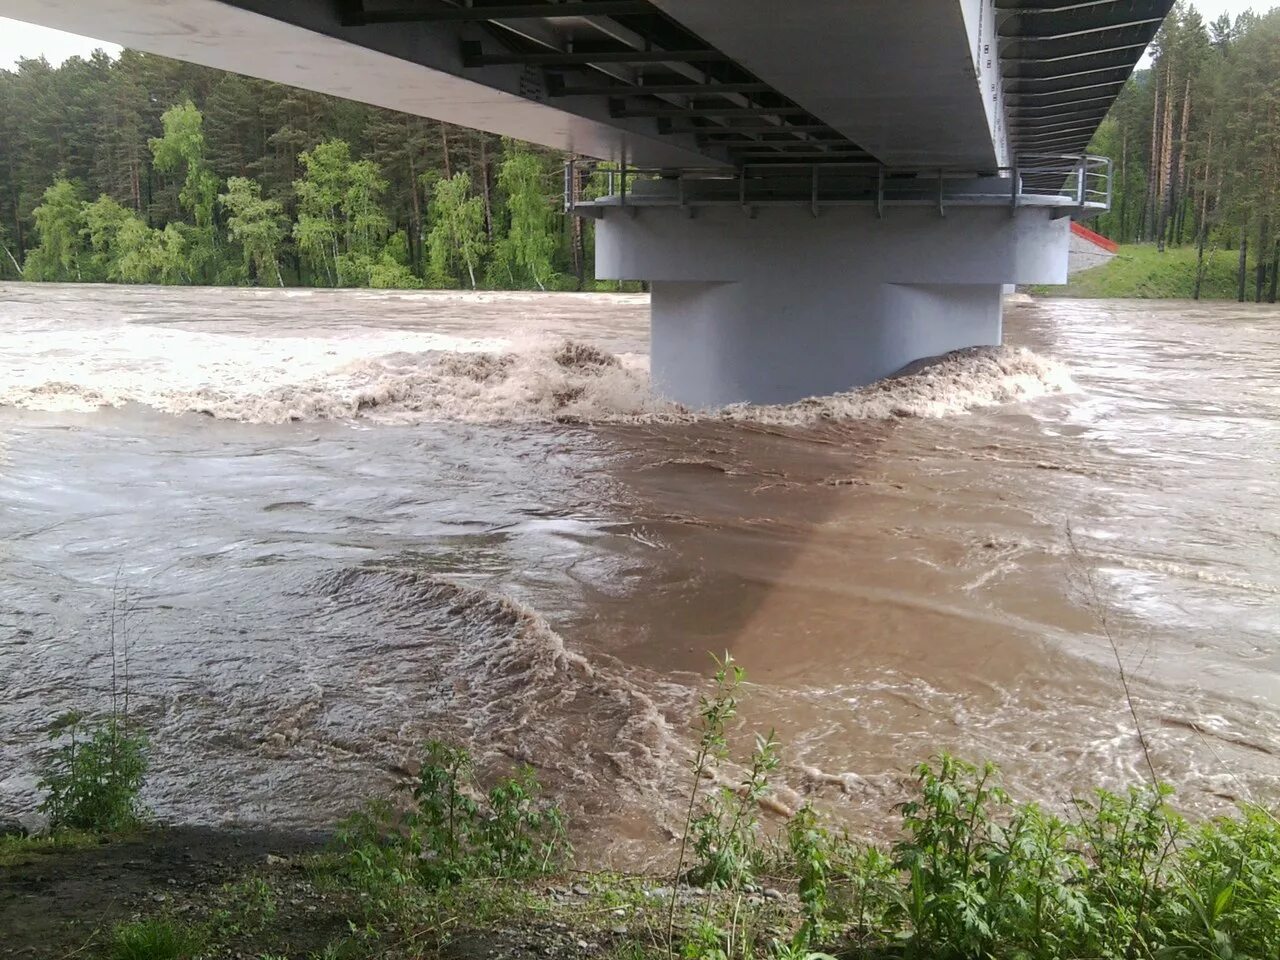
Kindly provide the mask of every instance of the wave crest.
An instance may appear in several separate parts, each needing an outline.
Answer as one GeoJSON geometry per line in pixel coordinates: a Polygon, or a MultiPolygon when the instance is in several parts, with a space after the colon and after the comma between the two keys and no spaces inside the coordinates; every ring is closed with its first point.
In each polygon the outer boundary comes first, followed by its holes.
{"type": "Polygon", "coordinates": [[[564,782],[605,777],[639,795],[655,788],[681,745],[651,693],[610,660],[596,656],[593,662],[567,648],[563,639],[537,611],[513,599],[434,574],[395,567],[367,566],[337,570],[309,588],[328,600],[330,625],[352,626],[351,635],[367,638],[373,653],[413,667],[415,687],[428,687],[429,695],[415,704],[413,726],[466,740],[480,757],[491,757],[501,765],[513,758],[555,772],[564,782]]]}
{"type": "Polygon", "coordinates": [[[1064,365],[1020,348],[996,347],[969,348],[914,365],[904,374],[846,392],[771,407],[737,404],[716,411],[698,412],[652,396],[645,359],[633,354],[614,355],[588,343],[568,339],[524,348],[484,352],[402,351],[361,358],[294,378],[285,373],[269,379],[235,364],[217,364],[216,375],[193,385],[162,376],[64,378],[31,384],[14,383],[0,390],[0,404],[39,410],[88,410],[136,402],[172,414],[195,413],[251,423],[361,419],[395,423],[446,421],[492,423],[552,421],[593,422],[686,422],[710,419],[802,426],[825,421],[941,417],[1072,389],[1071,379],[1064,365]]]}

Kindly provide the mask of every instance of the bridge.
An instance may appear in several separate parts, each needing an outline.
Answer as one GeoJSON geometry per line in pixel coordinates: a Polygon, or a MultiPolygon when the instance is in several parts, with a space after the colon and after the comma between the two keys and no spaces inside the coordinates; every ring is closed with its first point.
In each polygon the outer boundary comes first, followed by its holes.
{"type": "Polygon", "coordinates": [[[1173,0],[92,0],[0,0],[5,15],[180,59],[527,140],[600,162],[571,162],[565,176],[566,208],[597,220],[597,276],[651,281],[654,389],[692,406],[789,401],[877,380],[922,357],[1001,340],[1001,294],[1004,283],[1065,283],[1070,222],[1110,206],[1109,165],[1084,156],[1088,142],[1171,7],[1173,0]]]}

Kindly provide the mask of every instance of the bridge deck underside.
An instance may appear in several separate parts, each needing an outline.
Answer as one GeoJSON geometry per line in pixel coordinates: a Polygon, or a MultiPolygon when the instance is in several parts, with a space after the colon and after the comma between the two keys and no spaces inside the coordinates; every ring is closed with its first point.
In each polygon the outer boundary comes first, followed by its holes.
{"type": "Polygon", "coordinates": [[[1173,0],[993,0],[851,0],[847,4],[793,0],[784,5],[758,0],[94,0],[9,0],[5,11],[24,19],[160,53],[464,124],[598,158],[668,168],[708,165],[880,162],[896,167],[993,173],[1010,154],[1081,153],[1170,8],[1173,0]],[[993,20],[999,61],[994,78],[984,75],[993,20]],[[986,81],[1003,86],[1003,115],[986,81]]]}
{"type": "Polygon", "coordinates": [[[537,85],[549,100],[571,106],[589,100],[599,101],[614,120],[642,120],[663,136],[690,136],[705,155],[735,163],[803,160],[862,161],[872,159],[865,150],[647,0],[580,0],[558,3],[536,0],[519,3],[478,0],[466,7],[442,1],[409,3],[405,0],[355,0],[346,5],[345,25],[471,22],[476,38],[463,41],[465,69],[515,65],[537,74],[537,85]]]}
{"type": "Polygon", "coordinates": [[[1174,0],[997,0],[999,47],[1011,146],[1014,154],[1082,154],[1172,5],[1174,0]]]}

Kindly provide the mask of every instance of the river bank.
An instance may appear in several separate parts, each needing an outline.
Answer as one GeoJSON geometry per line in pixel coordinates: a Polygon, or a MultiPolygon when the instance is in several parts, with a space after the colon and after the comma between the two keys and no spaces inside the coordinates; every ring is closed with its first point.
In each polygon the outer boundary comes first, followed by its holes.
{"type": "MultiPolygon", "coordinates": [[[[1170,247],[1161,253],[1153,244],[1121,244],[1113,258],[1106,263],[1072,275],[1066,285],[1037,285],[1030,289],[1036,297],[1083,299],[1136,299],[1191,300],[1195,297],[1198,257],[1195,246],[1170,247]]],[[[1199,299],[1203,301],[1236,301],[1238,293],[1238,250],[1206,249],[1199,299]]],[[[1246,300],[1252,302],[1255,296],[1252,263],[1246,279],[1246,300]]],[[[1269,279],[1263,290],[1263,301],[1267,300],[1270,290],[1269,279]]]]}
{"type": "Polygon", "coordinates": [[[1018,956],[1034,960],[1107,957],[1272,956],[1280,942],[1280,819],[1264,808],[1244,806],[1233,816],[1191,827],[1168,806],[1168,794],[1143,787],[1079,798],[1067,819],[1006,797],[997,771],[945,757],[917,769],[916,793],[900,809],[897,842],[879,847],[852,839],[806,807],[787,819],[759,819],[755,786],[767,791],[768,764],[752,763],[752,772],[738,785],[698,787],[690,806],[689,847],[665,873],[576,870],[549,849],[523,805],[522,825],[482,852],[478,839],[493,819],[509,818],[498,805],[473,816],[461,805],[463,860],[427,814],[458,785],[427,766],[404,811],[366,835],[348,821],[329,837],[282,832],[154,826],[119,835],[0,838],[0,956],[36,960],[81,956],[109,960],[539,960],[548,956],[576,960],[830,960],[835,957],[885,958],[1018,956]],[[514,858],[531,841],[540,858],[521,865],[514,858]]]}
{"type": "MultiPolygon", "coordinates": [[[[637,957],[653,946],[665,921],[671,878],[582,871],[528,880],[476,880],[439,894],[417,907],[416,924],[403,915],[371,917],[368,893],[342,884],[333,859],[312,836],[193,828],[156,828],[134,836],[96,838],[66,846],[35,844],[0,861],[0,956],[38,960],[77,956],[123,960],[216,960],[239,958],[373,960],[377,958],[438,958],[446,960],[637,957]]],[[[763,887],[740,898],[770,920],[769,933],[784,937],[797,906],[794,896],[763,887]]],[[[709,901],[721,912],[723,895],[684,888],[677,902],[681,932],[688,931],[709,901]]]]}

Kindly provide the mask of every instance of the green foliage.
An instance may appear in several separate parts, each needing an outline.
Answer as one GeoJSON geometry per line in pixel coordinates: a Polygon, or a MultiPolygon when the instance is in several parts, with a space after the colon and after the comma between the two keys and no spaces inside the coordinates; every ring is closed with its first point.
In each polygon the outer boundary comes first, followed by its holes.
{"type": "Polygon", "coordinates": [[[121,235],[131,223],[138,222],[134,213],[106,195],[102,195],[95,201],[83,205],[82,215],[84,226],[82,232],[89,248],[84,279],[103,280],[118,280],[118,261],[123,252],[121,235]]]}
{"type": "Polygon", "coordinates": [[[1219,818],[1202,825],[1175,866],[1175,881],[1180,894],[1165,901],[1162,919],[1170,929],[1162,958],[1212,957],[1218,959],[1280,956],[1280,819],[1262,807],[1246,806],[1240,818],[1219,818]]]}
{"type": "Polygon", "coordinates": [[[891,930],[901,907],[900,875],[890,854],[873,845],[859,847],[843,836],[832,851],[831,886],[836,892],[831,909],[842,921],[846,934],[856,942],[865,943],[875,940],[881,931],[891,930]]]}
{"type": "MultiPolygon", "coordinates": [[[[1245,807],[1240,817],[1212,820],[1193,832],[1169,806],[1169,788],[1134,787],[1120,794],[1102,790],[1073,803],[1071,818],[1055,816],[1034,803],[1013,803],[992,764],[977,766],[945,754],[917,768],[914,794],[899,806],[903,833],[891,850],[856,843],[830,830],[811,806],[802,806],[785,825],[786,857],[769,863],[791,884],[800,905],[789,933],[771,936],[768,956],[778,960],[849,954],[941,960],[1171,960],[1195,957],[1253,960],[1280,955],[1280,823],[1265,808],[1245,807]]],[[[772,737],[759,739],[752,768],[737,788],[714,788],[701,816],[693,818],[701,784],[728,756],[725,727],[737,714],[742,671],[729,657],[717,664],[714,690],[700,702],[701,730],[687,831],[698,858],[689,878],[710,888],[744,890],[766,861],[755,828],[737,836],[733,824],[749,819],[736,805],[749,798],[754,809],[777,759],[772,737]]],[[[762,955],[748,932],[761,928],[758,906],[740,910],[740,898],[729,915],[708,910],[679,939],[684,957],[711,960],[749,960],[762,955]]],[[[676,945],[674,893],[668,913],[667,944],[676,945]]],[[[683,843],[676,877],[683,869],[683,843]]]]}
{"type": "Polygon", "coordinates": [[[180,272],[202,282],[217,282],[221,272],[221,250],[214,218],[219,189],[219,179],[209,166],[206,157],[203,114],[188,100],[165,111],[161,118],[163,136],[150,140],[156,170],[184,177],[178,196],[179,205],[194,221],[194,225],[171,222],[165,226],[167,237],[156,247],[161,255],[153,257],[153,271],[165,282],[172,282],[173,265],[166,261],[181,249],[184,270],[180,272]],[[181,246],[171,238],[175,233],[182,238],[181,246]]]}
{"type": "Polygon", "coordinates": [[[44,191],[42,203],[34,209],[33,216],[41,243],[27,254],[23,272],[25,279],[41,281],[69,281],[82,279],[82,263],[84,256],[82,232],[84,227],[83,196],[78,184],[59,178],[44,191]]]}
{"type": "Polygon", "coordinates": [[[196,932],[180,924],[165,919],[153,918],[132,923],[120,925],[115,928],[107,955],[108,960],[194,960],[203,952],[204,942],[196,932]]]}
{"type": "Polygon", "coordinates": [[[1133,788],[1121,795],[1099,790],[1092,799],[1076,801],[1073,821],[1051,816],[1034,804],[1012,804],[991,765],[977,767],[946,755],[917,769],[918,794],[901,805],[904,833],[890,857],[875,848],[858,848],[820,828],[806,807],[787,828],[804,919],[789,948],[798,951],[825,935],[827,942],[844,940],[874,954],[966,960],[1008,956],[1033,960],[1271,956],[1280,940],[1280,913],[1275,909],[1280,891],[1280,826],[1269,812],[1247,807],[1242,818],[1211,821],[1192,835],[1167,805],[1168,789],[1133,788]]]}
{"type": "Polygon", "coordinates": [[[542,799],[539,783],[530,768],[522,769],[516,776],[499,781],[486,795],[478,791],[469,754],[464,750],[434,740],[425,747],[420,775],[401,805],[379,802],[347,820],[337,839],[349,877],[372,896],[380,909],[390,909],[408,887],[442,888],[476,878],[520,878],[548,873],[562,865],[571,853],[558,808],[542,799]]]}
{"type": "MultiPolygon", "coordinates": [[[[769,776],[778,764],[777,741],[772,731],[766,736],[757,735],[750,765],[737,785],[717,784],[704,799],[700,787],[704,778],[714,778],[730,754],[726,727],[737,715],[739,690],[744,677],[743,670],[727,652],[722,659],[717,658],[712,691],[701,698],[699,709],[700,737],[691,765],[693,779],[668,910],[667,941],[672,945],[680,883],[686,878],[684,867],[687,850],[691,844],[695,862],[686,876],[691,883],[714,889],[742,890],[754,879],[765,858],[759,826],[759,804],[768,787],[769,776]]],[[[754,951],[754,929],[748,917],[735,915],[727,930],[718,928],[706,917],[685,940],[685,956],[721,960],[735,955],[735,949],[745,956],[754,951]]]]}
{"type": "Polygon", "coordinates": [[[279,263],[282,244],[288,233],[288,221],[283,215],[283,207],[278,200],[263,198],[260,183],[244,177],[230,177],[226,189],[219,199],[228,213],[227,228],[230,239],[242,248],[245,270],[259,284],[273,281],[281,287],[284,283],[279,263]]]}
{"type": "Polygon", "coordinates": [[[905,838],[895,846],[895,865],[904,875],[903,908],[912,933],[912,942],[947,957],[985,956],[998,944],[1009,942],[1031,951],[1046,945],[1024,940],[1067,933],[1079,926],[1086,908],[1079,893],[1067,885],[1067,878],[1075,872],[1060,843],[1066,834],[1061,822],[1030,805],[1009,814],[1010,804],[991,764],[979,768],[944,755],[936,771],[926,763],[917,769],[920,796],[901,805],[905,838]]]}
{"type": "MultiPolygon", "coordinates": [[[[222,890],[213,907],[181,926],[163,917],[116,927],[105,954],[113,960],[244,955],[279,949],[278,927],[314,908],[285,890],[317,897],[331,915],[365,915],[319,956],[433,955],[424,944],[457,926],[547,929],[550,918],[562,917],[570,936],[595,937],[624,916],[629,932],[612,955],[634,959],[682,956],[690,960],[830,960],[834,957],[916,960],[1267,960],[1280,955],[1280,820],[1260,806],[1190,828],[1170,807],[1167,787],[1138,787],[1076,799],[1065,818],[1007,796],[996,768],[943,756],[917,767],[911,795],[899,807],[902,834],[891,847],[859,844],[829,826],[815,808],[805,804],[780,827],[782,845],[772,858],[757,809],[778,755],[773,736],[760,737],[737,786],[701,788],[730,756],[727,729],[738,713],[743,671],[727,654],[700,705],[701,730],[686,830],[698,859],[690,875],[706,887],[666,901],[649,878],[596,875],[571,903],[529,881],[561,869],[569,854],[562,819],[528,768],[482,791],[467,751],[438,742],[425,745],[420,773],[411,787],[345,822],[335,850],[322,857],[305,880],[283,889],[254,872],[222,890]],[[787,891],[760,890],[763,878],[787,891]]],[[[110,747],[95,728],[71,715],[60,726],[64,767],[103,770],[110,747]]],[[[0,840],[0,864],[11,865],[93,841],[83,833],[65,833],[52,838],[0,840]]],[[[683,842],[675,882],[685,877],[683,842]]]]}
{"type": "Polygon", "coordinates": [[[186,239],[179,225],[170,223],[162,231],[149,227],[135,219],[124,224],[118,237],[118,257],[116,262],[114,279],[124,283],[148,283],[177,284],[190,282],[186,239]]]}
{"type": "Polygon", "coordinates": [[[368,269],[368,286],[377,289],[416,289],[422,287],[423,283],[413,272],[409,264],[410,255],[408,241],[403,232],[398,232],[389,238],[377,261],[370,262],[368,269]]]}
{"type": "MultiPolygon", "coordinates": [[[[1066,286],[1042,286],[1034,288],[1037,295],[1094,299],[1117,298],[1172,299],[1192,299],[1195,291],[1197,252],[1193,247],[1167,248],[1162,254],[1151,244],[1121,244],[1116,256],[1105,264],[1081,272],[1071,277],[1066,286]]],[[[1235,251],[1207,250],[1201,299],[1235,300],[1236,296],[1236,268],[1238,255],[1235,251]]]]}
{"type": "Polygon", "coordinates": [[[737,712],[737,692],[744,675],[743,671],[726,651],[724,660],[717,660],[712,694],[701,697],[699,710],[700,730],[699,744],[690,767],[693,778],[673,884],[669,925],[674,922],[674,914],[679,885],[683,878],[687,846],[694,833],[693,827],[699,798],[702,779],[717,768],[728,755],[728,746],[725,731],[727,723],[735,717],[737,712]]]}
{"type": "Polygon", "coordinates": [[[826,930],[826,918],[829,908],[829,878],[832,856],[831,834],[821,825],[814,809],[807,804],[799,809],[787,825],[788,847],[795,870],[803,918],[803,922],[792,943],[797,949],[821,942],[826,930]]]}
{"type": "Polygon", "coordinates": [[[488,793],[489,816],[480,825],[477,847],[486,873],[505,878],[539,875],[561,865],[567,852],[567,842],[562,818],[558,809],[543,802],[540,797],[541,787],[532,769],[525,766],[513,777],[499,782],[488,793]]]}
{"type": "Polygon", "coordinates": [[[68,829],[53,833],[29,836],[21,835],[0,835],[0,867],[10,868],[35,863],[43,856],[93,847],[101,841],[97,835],[88,832],[68,829]]]}
{"type": "Polygon", "coordinates": [[[293,231],[300,251],[316,271],[326,277],[329,285],[338,285],[337,260],[340,255],[340,238],[342,231],[342,205],[346,190],[350,158],[349,145],[343,141],[332,139],[298,156],[306,175],[293,183],[298,202],[298,217],[293,231]]]}
{"type": "Polygon", "coordinates": [[[485,232],[483,199],[471,194],[471,179],[468,173],[457,173],[450,178],[437,181],[432,189],[433,194],[430,204],[430,230],[427,237],[429,256],[430,279],[435,285],[450,286],[456,282],[460,270],[465,269],[471,288],[477,288],[476,273],[489,246],[485,232]]]}
{"type": "Polygon", "coordinates": [[[340,206],[344,219],[344,238],[346,251],[359,256],[374,256],[390,231],[390,222],[380,206],[381,197],[387,186],[386,181],[379,176],[376,165],[368,160],[352,161],[347,170],[347,184],[340,206]]]}
{"type": "Polygon", "coordinates": [[[550,151],[449,125],[129,50],[117,57],[72,58],[56,68],[40,60],[23,60],[12,70],[0,69],[0,277],[106,282],[303,284],[408,288],[448,285],[562,289],[595,285],[586,273],[593,225],[559,212],[560,156],[550,151]],[[91,228],[77,210],[82,197],[107,198],[91,228]],[[74,186],[76,197],[43,196],[56,178],[74,186]],[[428,202],[444,194],[433,218],[428,202]],[[470,181],[462,191],[453,179],[461,174],[470,181]],[[435,230],[434,255],[427,236],[435,230]]]}
{"type": "Polygon", "coordinates": [[[498,246],[497,256],[511,267],[527,275],[540,290],[545,290],[553,280],[554,269],[552,262],[556,244],[551,205],[548,201],[546,188],[547,172],[542,161],[535,154],[517,149],[508,153],[499,171],[498,182],[506,194],[506,203],[510,216],[509,230],[498,246]]]}
{"type": "MultiPolygon", "coordinates": [[[[778,764],[777,741],[772,730],[767,736],[757,735],[750,766],[741,781],[735,786],[722,785],[714,789],[706,801],[702,813],[693,820],[690,826],[696,863],[690,874],[690,879],[702,886],[737,888],[753,879],[760,857],[759,804],[768,787],[769,776],[778,764]]],[[[721,755],[713,752],[707,755],[710,760],[721,760],[721,755]]],[[[708,704],[713,713],[716,708],[714,704],[708,704]]]]}
{"type": "Polygon", "coordinates": [[[268,928],[276,916],[278,907],[276,896],[270,885],[261,877],[251,876],[223,888],[226,904],[213,912],[206,927],[221,939],[254,934],[268,928]]]}
{"type": "Polygon", "coordinates": [[[306,174],[293,185],[299,202],[299,213],[293,232],[301,252],[317,273],[327,278],[330,284],[342,286],[370,285],[375,265],[379,263],[383,243],[390,229],[390,222],[378,204],[387,183],[378,175],[376,166],[368,160],[352,161],[349,144],[342,140],[329,140],[300,155],[306,174]]]}
{"type": "Polygon", "coordinates": [[[39,809],[48,815],[51,830],[76,829],[104,832],[121,831],[135,826],[142,817],[139,795],[147,768],[145,739],[140,732],[130,729],[125,715],[114,715],[102,722],[92,723],[73,713],[60,718],[53,726],[50,735],[58,743],[47,762],[37,786],[46,793],[39,809]]]}
{"type": "MultiPolygon", "coordinates": [[[[1232,282],[1219,284],[1212,296],[1235,299],[1242,286],[1245,299],[1274,299],[1269,282],[1276,279],[1280,235],[1280,109],[1280,8],[1261,16],[1246,11],[1233,21],[1224,15],[1208,26],[1192,4],[1178,3],[1163,23],[1151,47],[1151,67],[1134,72],[1092,140],[1090,151],[1111,157],[1114,163],[1114,199],[1111,211],[1098,219],[1098,230],[1119,241],[1147,241],[1158,247],[1204,249],[1210,254],[1224,246],[1237,251],[1247,244],[1246,256],[1231,257],[1232,282]]],[[[1157,290],[1176,284],[1186,293],[1133,293],[1137,296],[1192,296],[1195,292],[1194,257],[1170,262],[1179,273],[1158,278],[1157,290]]]]}
{"type": "Polygon", "coordinates": [[[1166,786],[1155,790],[1134,787],[1121,796],[1100,789],[1092,800],[1076,800],[1079,821],[1071,836],[1083,849],[1084,869],[1073,878],[1073,886],[1083,891],[1091,910],[1093,923],[1086,927],[1083,938],[1099,955],[1121,957],[1139,949],[1150,954],[1161,945],[1166,932],[1157,917],[1170,885],[1172,859],[1186,824],[1169,809],[1165,801],[1171,792],[1166,786]]]}
{"type": "Polygon", "coordinates": [[[161,173],[183,174],[183,185],[179,194],[179,200],[184,209],[193,216],[197,228],[212,227],[216,197],[218,193],[218,179],[209,168],[206,160],[203,116],[191,101],[187,100],[168,109],[162,116],[163,135],[150,141],[156,169],[161,173]]]}

